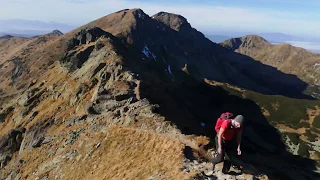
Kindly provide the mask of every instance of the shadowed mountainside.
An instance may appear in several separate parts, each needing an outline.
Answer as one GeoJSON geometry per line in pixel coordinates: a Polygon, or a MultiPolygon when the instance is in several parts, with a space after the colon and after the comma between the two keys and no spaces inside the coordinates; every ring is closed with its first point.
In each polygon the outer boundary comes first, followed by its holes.
{"type": "Polygon", "coordinates": [[[206,78],[222,82],[226,82],[241,87],[266,94],[276,94],[298,98],[313,98],[303,94],[303,92],[309,85],[294,75],[284,73],[271,66],[260,63],[249,57],[241,55],[210,41],[202,33],[191,27],[185,18],[179,15],[165,12],[160,12],[150,17],[144,13],[141,9],[131,9],[116,12],[101,18],[81,27],[82,28],[96,26],[114,35],[123,41],[133,45],[139,50],[145,53],[151,59],[155,60],[157,64],[166,69],[172,66],[182,69],[184,68],[191,74],[199,79],[206,78]]]}
{"type": "Polygon", "coordinates": [[[254,35],[249,35],[243,37],[237,38],[233,38],[220,43],[223,46],[233,51],[249,56],[258,61],[264,64],[269,65],[284,73],[293,74],[308,84],[308,88],[305,92],[316,98],[320,99],[320,82],[319,84],[320,73],[319,69],[320,65],[320,54],[310,52],[302,48],[292,46],[288,44],[283,44],[275,45],[271,44],[261,37],[254,35]]]}

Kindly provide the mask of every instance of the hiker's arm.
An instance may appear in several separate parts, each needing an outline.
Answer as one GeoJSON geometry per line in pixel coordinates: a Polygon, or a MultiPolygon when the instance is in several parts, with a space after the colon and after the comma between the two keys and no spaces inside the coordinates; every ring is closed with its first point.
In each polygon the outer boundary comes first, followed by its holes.
{"type": "Polygon", "coordinates": [[[240,149],[241,139],[242,133],[242,129],[238,131],[237,134],[237,144],[238,146],[237,145],[238,149],[240,149]]]}
{"type": "MultiPolygon", "coordinates": [[[[220,129],[218,135],[218,146],[220,147],[218,147],[221,151],[222,149],[222,134],[224,133],[225,129],[221,128],[220,129]]],[[[221,153],[220,151],[219,153],[221,153]]]]}

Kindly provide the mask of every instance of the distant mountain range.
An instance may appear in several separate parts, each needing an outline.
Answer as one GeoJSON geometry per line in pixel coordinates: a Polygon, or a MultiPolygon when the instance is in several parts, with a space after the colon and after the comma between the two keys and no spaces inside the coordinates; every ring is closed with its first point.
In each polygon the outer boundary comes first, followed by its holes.
{"type": "Polygon", "coordinates": [[[236,38],[251,34],[259,35],[268,41],[272,43],[280,43],[290,41],[294,41],[313,42],[320,42],[320,38],[314,38],[302,37],[294,36],[282,33],[255,33],[251,32],[243,33],[227,33],[219,32],[222,34],[213,34],[207,33],[206,37],[215,42],[219,43],[231,38],[236,38]]]}
{"type": "MultiPolygon", "coordinates": [[[[72,25],[62,23],[54,22],[45,22],[34,20],[11,19],[13,20],[0,20],[0,36],[9,35],[17,37],[31,37],[46,34],[51,32],[57,29],[63,33],[69,32],[77,27],[72,25]]],[[[264,38],[271,43],[279,43],[295,41],[300,42],[300,41],[305,42],[320,42],[320,38],[309,38],[294,36],[283,33],[267,33],[245,32],[218,31],[213,33],[208,33],[210,32],[205,33],[207,38],[216,43],[220,43],[231,38],[235,38],[243,36],[250,34],[255,34],[260,36],[264,38]]],[[[305,46],[301,45],[301,47],[311,50],[315,52],[320,52],[320,48],[308,48],[305,46]]],[[[289,43],[295,45],[295,44],[289,43]]]]}
{"type": "Polygon", "coordinates": [[[222,42],[232,38],[239,38],[246,35],[253,34],[258,35],[262,37],[272,44],[277,44],[286,43],[292,45],[292,46],[301,47],[308,50],[313,52],[320,53],[320,39],[316,38],[312,38],[300,37],[290,35],[282,33],[245,33],[247,34],[241,33],[236,33],[232,34],[228,33],[224,33],[229,35],[206,35],[207,38],[216,43],[222,43],[222,42]]]}
{"type": "Polygon", "coordinates": [[[53,22],[49,22],[35,21],[25,20],[15,19],[13,20],[0,20],[0,36],[6,35],[8,34],[13,36],[24,37],[30,37],[49,33],[56,29],[60,30],[61,32],[65,33],[75,28],[75,26],[70,25],[61,23],[53,22]]]}

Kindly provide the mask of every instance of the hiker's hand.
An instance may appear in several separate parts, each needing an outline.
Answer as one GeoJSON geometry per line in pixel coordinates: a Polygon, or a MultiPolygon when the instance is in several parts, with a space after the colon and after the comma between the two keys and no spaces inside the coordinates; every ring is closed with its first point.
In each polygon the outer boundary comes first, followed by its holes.
{"type": "Polygon", "coordinates": [[[218,151],[219,152],[217,153],[222,154],[222,150],[219,146],[218,151]]]}
{"type": "Polygon", "coordinates": [[[237,148],[238,155],[241,155],[241,149],[239,148],[237,148]]]}

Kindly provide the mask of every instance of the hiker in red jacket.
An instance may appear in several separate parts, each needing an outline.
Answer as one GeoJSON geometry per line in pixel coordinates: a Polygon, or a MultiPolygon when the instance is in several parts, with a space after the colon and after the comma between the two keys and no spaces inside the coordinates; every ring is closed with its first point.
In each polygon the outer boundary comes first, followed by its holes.
{"type": "Polygon", "coordinates": [[[236,156],[237,153],[237,155],[241,155],[241,148],[240,146],[241,142],[241,138],[243,126],[244,119],[242,115],[239,115],[234,118],[232,113],[226,112],[228,113],[223,113],[216,123],[215,129],[217,133],[217,135],[215,139],[216,141],[217,156],[213,159],[213,170],[217,163],[224,161],[224,163],[222,171],[224,173],[228,173],[232,163],[232,157],[236,156]]]}

